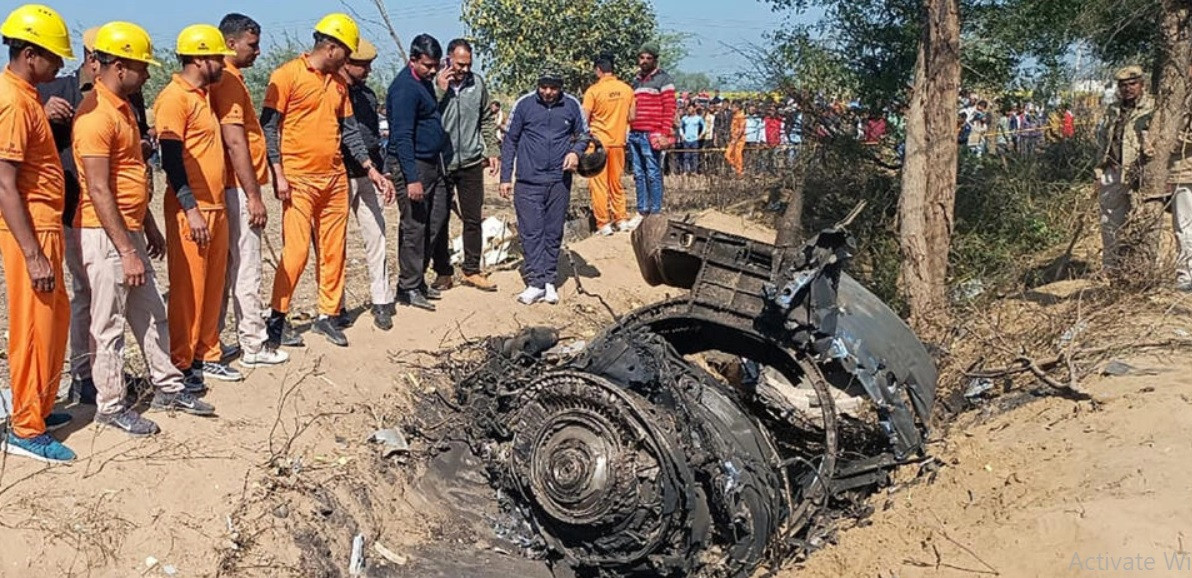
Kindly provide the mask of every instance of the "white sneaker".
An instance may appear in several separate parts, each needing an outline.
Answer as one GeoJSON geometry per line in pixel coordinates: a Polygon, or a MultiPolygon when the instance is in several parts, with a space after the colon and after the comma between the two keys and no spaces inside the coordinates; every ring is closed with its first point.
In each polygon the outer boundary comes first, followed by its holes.
{"type": "Polygon", "coordinates": [[[611,236],[614,234],[614,230],[611,224],[607,224],[597,230],[597,234],[603,236],[611,236]]]}
{"type": "Polygon", "coordinates": [[[553,305],[558,304],[560,300],[556,287],[552,284],[547,284],[545,288],[545,293],[543,300],[547,303],[553,305]]]}
{"type": "Polygon", "coordinates": [[[260,367],[278,365],[287,362],[291,356],[287,352],[266,347],[255,353],[251,353],[247,352],[243,353],[239,361],[240,365],[247,368],[260,367]]]}
{"type": "Polygon", "coordinates": [[[530,286],[525,289],[518,297],[519,302],[525,305],[529,305],[543,300],[546,295],[546,290],[541,288],[530,286]]]}
{"type": "Polygon", "coordinates": [[[625,226],[623,230],[628,231],[632,231],[636,229],[642,222],[644,218],[640,213],[628,221],[625,226]]]}
{"type": "Polygon", "coordinates": [[[615,227],[617,231],[624,232],[630,231],[628,224],[628,222],[624,220],[616,221],[615,227]]]}

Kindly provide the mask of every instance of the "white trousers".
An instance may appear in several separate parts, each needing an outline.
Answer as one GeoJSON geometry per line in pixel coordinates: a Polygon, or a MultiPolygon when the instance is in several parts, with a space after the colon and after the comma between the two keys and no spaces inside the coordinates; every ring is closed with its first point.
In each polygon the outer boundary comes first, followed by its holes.
{"type": "Polygon", "coordinates": [[[229,253],[225,285],[220,314],[220,334],[224,331],[227,315],[227,306],[230,298],[237,323],[237,331],[240,344],[245,353],[259,353],[267,337],[261,297],[262,269],[262,231],[250,226],[246,195],[242,189],[225,189],[225,197],[229,235],[229,253]]]}

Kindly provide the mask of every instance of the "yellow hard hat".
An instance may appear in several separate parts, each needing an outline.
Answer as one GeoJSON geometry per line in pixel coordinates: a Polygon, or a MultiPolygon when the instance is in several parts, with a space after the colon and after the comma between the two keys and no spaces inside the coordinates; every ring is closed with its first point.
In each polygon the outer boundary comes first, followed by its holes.
{"type": "Polygon", "coordinates": [[[99,28],[95,35],[94,43],[91,49],[96,52],[100,52],[124,59],[143,62],[156,66],[160,66],[159,62],[154,59],[154,53],[151,39],[148,33],[138,25],[126,22],[114,21],[106,24],[99,28]]]}
{"type": "Polygon", "coordinates": [[[376,59],[378,55],[376,48],[371,42],[363,38],[360,38],[358,48],[350,54],[349,59],[355,61],[371,61],[376,59]]]}
{"type": "Polygon", "coordinates": [[[195,24],[185,28],[178,34],[175,53],[181,56],[232,56],[236,53],[229,49],[222,33],[217,27],[207,24],[195,24]]]}
{"type": "Polygon", "coordinates": [[[354,52],[359,48],[360,38],[358,25],[349,15],[341,13],[334,13],[324,16],[315,26],[315,31],[331,37],[346,45],[350,52],[354,52]]]}
{"type": "Polygon", "coordinates": [[[84,31],[82,35],[82,40],[84,48],[88,51],[94,51],[96,35],[100,27],[92,27],[84,31]]]}
{"type": "Polygon", "coordinates": [[[25,41],[45,49],[65,59],[74,59],[68,28],[65,22],[57,12],[47,6],[36,4],[27,4],[17,8],[10,13],[0,27],[0,35],[8,39],[25,41]]]}

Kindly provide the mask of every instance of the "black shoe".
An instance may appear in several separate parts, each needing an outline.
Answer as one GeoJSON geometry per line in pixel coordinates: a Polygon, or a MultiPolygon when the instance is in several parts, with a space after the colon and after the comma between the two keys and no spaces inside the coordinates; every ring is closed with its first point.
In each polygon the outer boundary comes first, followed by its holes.
{"type": "Polygon", "coordinates": [[[393,328],[392,315],[389,311],[390,305],[373,305],[371,311],[375,326],[383,331],[388,331],[393,328]]]}
{"type": "Polygon", "coordinates": [[[285,314],[275,310],[273,310],[266,322],[266,335],[267,333],[266,343],[275,348],[279,347],[282,343],[287,324],[285,314]]]}
{"type": "Polygon", "coordinates": [[[428,298],[419,290],[404,290],[399,292],[398,303],[403,305],[417,308],[429,311],[436,311],[435,305],[429,302],[428,298]]]}
{"type": "Polygon", "coordinates": [[[432,286],[423,285],[419,290],[419,291],[426,299],[431,300],[441,300],[442,294],[440,290],[432,286]]]}
{"type": "Polygon", "coordinates": [[[452,275],[437,274],[435,281],[431,284],[431,288],[440,292],[449,290],[454,287],[454,276],[452,275]]]}
{"type": "Polygon", "coordinates": [[[343,309],[341,309],[340,313],[332,318],[333,321],[338,328],[342,329],[351,328],[355,321],[354,315],[353,317],[346,308],[343,309]]]}
{"type": "Polygon", "coordinates": [[[302,347],[305,345],[301,336],[296,333],[288,322],[285,314],[274,310],[266,322],[267,337],[266,343],[275,349],[281,346],[292,347],[302,347]]]}
{"type": "Polygon", "coordinates": [[[86,378],[85,379],[73,380],[71,386],[73,395],[78,395],[79,403],[85,405],[96,405],[97,390],[92,378],[86,378]]]}
{"type": "Polygon", "coordinates": [[[211,405],[200,400],[193,395],[184,391],[173,393],[165,393],[159,391],[152,400],[150,406],[150,411],[159,411],[176,410],[193,415],[204,416],[214,415],[216,409],[211,405]]]}
{"type": "Polygon", "coordinates": [[[396,316],[396,302],[392,302],[383,306],[390,316],[396,316]]]}
{"type": "Polygon", "coordinates": [[[51,412],[44,420],[45,430],[48,432],[52,432],[60,429],[70,424],[72,417],[70,414],[63,412],[51,412]]]}
{"type": "Polygon", "coordinates": [[[126,409],[115,414],[97,414],[93,420],[98,424],[119,429],[134,437],[145,437],[159,433],[159,428],[156,423],[143,417],[134,411],[126,409]]]}
{"type": "Polygon", "coordinates": [[[295,331],[291,325],[287,322],[285,325],[280,344],[287,347],[304,347],[305,345],[304,339],[295,331]]]}
{"type": "Polygon", "coordinates": [[[201,395],[207,390],[202,369],[201,362],[192,365],[192,367],[183,371],[183,381],[184,391],[193,395],[201,395]]]}
{"type": "Polygon", "coordinates": [[[325,336],[328,341],[333,344],[341,347],[345,347],[349,344],[346,337],[331,317],[320,316],[312,325],[312,332],[325,336]]]}

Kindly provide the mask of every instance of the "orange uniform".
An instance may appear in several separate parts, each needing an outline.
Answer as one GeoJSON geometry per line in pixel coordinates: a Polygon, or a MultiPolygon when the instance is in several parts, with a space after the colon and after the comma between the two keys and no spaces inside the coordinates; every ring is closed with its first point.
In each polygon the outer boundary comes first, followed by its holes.
{"type": "Polygon", "coordinates": [[[64,247],[61,218],[65,203],[65,180],[49,122],[34,87],[6,67],[0,79],[0,160],[17,164],[17,189],[27,210],[40,247],[53,269],[55,284],[52,293],[34,292],[22,249],[6,224],[10,214],[0,220],[0,256],[3,260],[9,319],[8,359],[13,400],[11,422],[14,434],[25,439],[45,433],[45,419],[53,408],[61,376],[69,325],[69,300],[66,294],[62,268],[64,247]]]}
{"type": "Polygon", "coordinates": [[[210,244],[201,248],[190,239],[187,217],[171,187],[165,199],[167,248],[170,288],[168,307],[172,361],[178,369],[188,370],[196,360],[218,362],[220,358],[219,321],[228,254],[228,232],[223,191],[226,177],[225,156],[219,122],[211,106],[208,91],[195,87],[180,76],[176,75],[157,97],[154,108],[156,128],[160,139],[180,141],[183,146],[183,158],[187,180],[210,233],[210,244]]]}
{"type": "MultiPolygon", "coordinates": [[[[221,125],[238,125],[244,127],[248,143],[251,158],[258,183],[263,186],[269,183],[270,178],[264,134],[255,110],[241,70],[229,59],[225,59],[225,68],[221,81],[211,86],[210,93],[212,106],[221,125]]],[[[225,188],[229,189],[240,188],[230,159],[225,159],[226,167],[225,188]]]]}
{"type": "Polygon", "coordinates": [[[73,137],[72,146],[75,166],[79,167],[80,193],[79,209],[81,228],[102,228],[89,192],[88,178],[82,169],[84,157],[100,156],[109,158],[110,170],[108,177],[117,206],[129,231],[138,231],[142,229],[149,202],[148,181],[136,117],[128,101],[111,92],[103,83],[96,82],[93,89],[80,104],[72,132],[73,137]]]}
{"type": "Polygon", "coordinates": [[[608,154],[607,163],[604,170],[589,181],[593,212],[596,219],[598,228],[627,219],[626,201],[621,180],[625,164],[625,148],[629,125],[629,118],[634,102],[634,91],[629,85],[610,75],[600,79],[584,93],[583,107],[590,115],[589,123],[592,134],[603,143],[608,154]]]}
{"type": "Polygon", "coordinates": [[[322,315],[335,315],[339,312],[344,290],[347,220],[349,205],[349,185],[342,157],[340,122],[353,114],[345,81],[339,74],[322,72],[312,67],[306,54],[283,65],[271,75],[263,107],[275,110],[280,114],[279,147],[283,172],[291,187],[291,198],[283,203],[283,254],[274,281],[271,306],[276,311],[287,314],[294,290],[307,263],[313,230],[317,235],[318,257],[319,310],[322,315]]]}
{"type": "Polygon", "coordinates": [[[727,161],[733,168],[737,175],[744,175],[744,158],[743,153],[745,145],[746,117],[744,111],[739,111],[733,115],[731,126],[730,139],[725,155],[727,161]]]}

